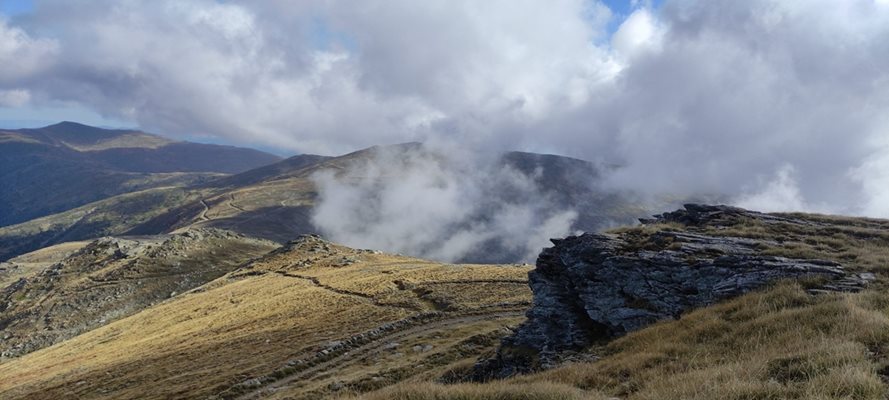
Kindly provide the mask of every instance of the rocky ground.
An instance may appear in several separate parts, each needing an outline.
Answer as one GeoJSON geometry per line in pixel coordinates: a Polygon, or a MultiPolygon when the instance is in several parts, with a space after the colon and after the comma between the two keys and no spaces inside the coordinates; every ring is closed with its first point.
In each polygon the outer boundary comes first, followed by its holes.
{"type": "Polygon", "coordinates": [[[624,335],[665,319],[677,319],[686,312],[747,293],[783,279],[806,280],[811,292],[830,291],[858,291],[876,278],[873,273],[850,271],[834,260],[790,258],[767,254],[764,250],[778,243],[717,233],[695,232],[700,228],[717,230],[741,223],[785,224],[811,227],[813,222],[805,219],[759,213],[731,207],[688,204],[684,209],[643,220],[644,224],[654,227],[674,225],[672,229],[595,234],[591,233],[554,240],[554,246],[543,251],[529,277],[535,304],[527,313],[528,319],[513,336],[504,340],[497,358],[479,364],[475,378],[483,380],[493,377],[505,377],[555,365],[566,352],[582,350],[597,342],[624,335]]]}
{"type": "Polygon", "coordinates": [[[0,291],[0,330],[3,339],[0,343],[0,360],[19,356],[51,345],[140,311],[175,295],[202,285],[275,248],[276,244],[220,230],[210,229],[197,229],[175,235],[122,238],[103,238],[92,242],[61,260],[28,276],[22,277],[0,291]]]}

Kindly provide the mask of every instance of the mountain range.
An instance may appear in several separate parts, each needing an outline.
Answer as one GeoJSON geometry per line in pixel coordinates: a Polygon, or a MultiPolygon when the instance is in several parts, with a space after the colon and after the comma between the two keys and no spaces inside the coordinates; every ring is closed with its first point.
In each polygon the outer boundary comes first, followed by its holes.
{"type": "MultiPolygon", "coordinates": [[[[254,151],[221,146],[173,142],[158,136],[131,131],[107,130],[70,123],[62,123],[41,129],[10,132],[7,147],[0,147],[12,167],[2,196],[9,198],[5,221],[31,220],[0,227],[0,261],[50,245],[111,235],[150,235],[168,233],[189,227],[221,228],[247,235],[283,243],[301,234],[320,232],[311,220],[318,193],[312,174],[322,171],[343,171],[354,165],[372,160],[381,152],[403,156],[422,149],[417,143],[370,148],[340,156],[299,155],[278,161],[274,156],[254,151]],[[16,146],[31,146],[39,153],[59,152],[58,156],[29,156],[35,161],[29,162],[15,150],[16,146]],[[186,159],[195,156],[190,161],[164,162],[165,158],[186,159]],[[229,173],[245,169],[250,163],[260,166],[233,174],[229,173]],[[59,172],[65,168],[73,168],[74,172],[59,172]],[[53,195],[35,198],[48,191],[53,195]],[[63,189],[53,190],[53,185],[62,185],[63,189]],[[74,161],[64,157],[73,153],[74,161]]],[[[549,210],[576,209],[578,215],[572,230],[593,231],[610,224],[630,222],[646,213],[641,204],[631,202],[628,196],[600,189],[596,185],[605,167],[567,157],[510,151],[498,157],[496,163],[513,169],[539,186],[541,196],[550,198],[549,210]]],[[[518,250],[507,249],[493,239],[463,261],[484,262],[513,262],[522,256],[518,250]]],[[[494,191],[491,203],[502,202],[510,193],[494,191]]]]}
{"type": "MultiPolygon", "coordinates": [[[[137,131],[100,129],[70,122],[39,129],[0,131],[3,224],[0,228],[0,399],[224,399],[503,400],[712,399],[883,399],[889,391],[889,302],[886,275],[889,258],[889,220],[794,213],[769,214],[727,206],[687,204],[674,211],[649,216],[651,209],[668,207],[673,201],[650,202],[603,184],[616,167],[555,155],[515,152],[491,154],[480,164],[460,164],[461,157],[418,143],[377,146],[338,156],[303,154],[284,159],[254,150],[176,141],[137,131]],[[433,203],[421,212],[437,212],[439,197],[453,195],[465,219],[447,220],[447,233],[472,239],[472,250],[453,260],[427,260],[415,255],[336,243],[316,216],[331,196],[355,197],[358,210],[372,215],[388,190],[397,191],[396,212],[419,218],[408,209],[420,201],[433,203]],[[474,234],[493,220],[555,215],[570,209],[572,218],[565,234],[540,251],[534,266],[523,262],[524,252],[499,235],[531,236],[541,218],[505,226],[515,231],[474,234]],[[485,174],[465,191],[448,191],[455,181],[485,174]],[[434,178],[416,185],[413,168],[434,178]],[[457,163],[457,175],[442,172],[457,163]]],[[[355,223],[380,224],[387,220],[353,218],[355,223]]]]}

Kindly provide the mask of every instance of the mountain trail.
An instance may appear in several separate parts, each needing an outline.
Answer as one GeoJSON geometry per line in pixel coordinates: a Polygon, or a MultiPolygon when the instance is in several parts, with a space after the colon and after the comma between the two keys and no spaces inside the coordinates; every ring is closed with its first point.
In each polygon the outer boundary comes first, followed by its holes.
{"type": "Polygon", "coordinates": [[[409,327],[403,330],[398,330],[376,338],[367,343],[348,350],[340,355],[314,365],[308,368],[267,384],[256,389],[235,397],[222,397],[227,399],[246,400],[259,399],[272,394],[283,388],[302,383],[313,378],[335,369],[341,369],[345,366],[356,362],[376,351],[382,350],[386,346],[393,342],[402,341],[406,338],[419,335],[430,331],[450,328],[483,321],[520,317],[524,315],[526,310],[524,308],[509,311],[493,310],[478,314],[464,315],[455,315],[448,318],[417,326],[409,327]]]}
{"type": "Polygon", "coordinates": [[[199,215],[198,216],[198,220],[201,221],[209,221],[210,219],[206,215],[209,210],[209,206],[208,205],[204,199],[200,199],[200,203],[203,207],[203,209],[199,215]]]}

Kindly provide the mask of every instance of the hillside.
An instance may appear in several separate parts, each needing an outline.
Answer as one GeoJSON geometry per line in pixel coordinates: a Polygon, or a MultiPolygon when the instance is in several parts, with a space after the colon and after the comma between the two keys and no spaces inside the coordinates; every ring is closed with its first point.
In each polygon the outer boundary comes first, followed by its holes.
{"type": "Polygon", "coordinates": [[[122,194],[81,206],[70,210],[21,223],[0,228],[0,261],[38,249],[66,242],[93,239],[98,237],[124,234],[134,226],[145,222],[174,208],[190,202],[197,201],[206,191],[178,186],[164,186],[122,194]]]}
{"type": "MultiPolygon", "coordinates": [[[[380,158],[390,164],[387,168],[397,170],[390,165],[403,166],[403,171],[417,167],[411,161],[416,157],[434,158],[443,156],[417,142],[399,145],[375,147],[336,157],[297,156],[273,165],[218,180],[204,186],[217,192],[202,199],[172,210],[130,230],[130,234],[150,234],[173,231],[189,226],[221,228],[281,242],[304,233],[322,233],[312,220],[319,194],[315,179],[317,173],[330,170],[347,185],[358,187],[371,185],[382,180],[397,179],[396,175],[362,176],[362,170],[379,168],[380,158]]],[[[559,156],[517,152],[500,154],[494,163],[499,168],[508,169],[534,186],[532,195],[547,201],[535,211],[543,215],[563,210],[576,210],[578,215],[571,230],[594,231],[619,223],[628,223],[646,214],[647,205],[627,193],[620,193],[599,187],[605,168],[586,161],[559,156]]],[[[509,186],[499,187],[503,182],[487,182],[479,188],[491,194],[468,220],[475,224],[490,218],[490,207],[524,201],[528,193],[518,193],[509,186]]],[[[459,261],[490,263],[521,261],[524,254],[499,242],[497,238],[491,238],[478,246],[477,250],[459,261]]],[[[468,225],[453,226],[453,230],[470,229],[468,225]]]]}
{"type": "MultiPolygon", "coordinates": [[[[534,271],[523,265],[453,265],[341,246],[307,235],[194,289],[175,294],[147,308],[54,345],[0,363],[0,397],[13,399],[86,398],[129,398],[306,399],[329,398],[396,399],[727,399],[882,399],[886,395],[889,346],[889,298],[885,290],[889,245],[889,221],[801,214],[764,214],[728,207],[690,206],[683,210],[662,215],[639,226],[557,240],[555,246],[544,251],[534,271]],[[532,361],[525,374],[482,383],[465,383],[491,367],[491,362],[532,361]],[[599,280],[603,275],[624,272],[623,279],[599,280]],[[537,338],[518,350],[522,337],[537,338]],[[673,275],[697,278],[672,282],[673,275]],[[663,312],[677,305],[679,312],[663,312]]],[[[127,245],[125,241],[104,240],[88,246],[127,245]]],[[[50,322],[16,332],[14,341],[50,322]]],[[[37,253],[18,258],[35,262],[50,255],[37,253]]],[[[82,250],[66,258],[71,263],[88,253],[82,250]]],[[[47,301],[34,316],[53,310],[47,301]]]]}
{"type": "MultiPolygon", "coordinates": [[[[429,157],[421,144],[412,144],[370,148],[336,157],[301,155],[237,174],[187,186],[173,185],[132,192],[135,188],[126,189],[128,193],[111,197],[69,210],[0,229],[0,260],[66,241],[83,240],[109,235],[150,235],[174,232],[189,227],[219,228],[283,243],[301,234],[322,233],[312,220],[319,194],[314,175],[326,170],[341,175],[363,171],[364,165],[376,163],[382,152],[392,159],[391,163],[407,162],[418,153],[429,157]]],[[[585,161],[559,156],[517,152],[500,155],[494,165],[511,171],[534,185],[533,196],[547,200],[536,210],[540,215],[575,209],[578,215],[571,230],[594,231],[620,223],[628,223],[645,214],[648,206],[627,193],[619,193],[598,187],[607,169],[585,161]]],[[[525,252],[504,245],[495,237],[478,244],[478,249],[460,261],[492,263],[521,261],[525,252]]],[[[495,181],[479,188],[490,193],[468,221],[474,223],[485,221],[491,208],[517,201],[530,201],[527,193],[516,193],[515,188],[499,187],[495,181]]],[[[373,184],[376,179],[397,179],[393,177],[341,178],[349,184],[357,186],[373,184]]],[[[451,229],[470,229],[469,222],[451,229]]]]}
{"type": "Polygon", "coordinates": [[[69,122],[65,122],[38,129],[0,130],[0,187],[5,188],[0,194],[0,226],[15,224],[73,208],[119,194],[161,186],[186,186],[209,181],[224,174],[237,173],[278,161],[278,157],[254,150],[224,146],[173,141],[159,136],[136,131],[102,129],[69,122]]]}
{"type": "MultiPolygon", "coordinates": [[[[500,398],[553,399],[716,399],[884,399],[889,381],[889,298],[885,289],[889,260],[889,221],[800,214],[764,214],[733,208],[690,205],[685,209],[659,216],[638,227],[617,229],[605,235],[568,238],[543,253],[531,278],[535,299],[528,320],[499,348],[494,367],[527,365],[544,371],[481,384],[441,385],[433,381],[405,383],[362,398],[367,399],[477,399],[500,398]],[[671,282],[670,257],[687,257],[675,264],[676,273],[716,278],[727,272],[735,278],[671,282]],[[581,271],[588,276],[558,290],[550,284],[581,271]],[[621,262],[624,279],[599,280],[621,262]],[[680,306],[679,314],[650,318],[663,311],[665,305],[680,306]],[[708,293],[681,289],[695,284],[711,288],[708,293]],[[513,347],[536,335],[536,341],[523,350],[513,347]],[[632,326],[627,334],[599,328],[632,326]],[[571,323],[571,318],[587,319],[586,329],[571,323]],[[691,307],[682,304],[701,300],[701,294],[712,297],[691,307]],[[584,297],[587,288],[602,285],[601,290],[584,297]],[[537,346],[560,352],[547,355],[537,346]],[[611,292],[616,286],[626,288],[618,294],[611,292]],[[550,365],[533,364],[549,358],[550,365]],[[570,307],[558,302],[580,302],[570,307]],[[759,259],[747,268],[744,264],[759,259]]],[[[474,368],[490,372],[490,358],[474,368]]]]}
{"type": "MultiPolygon", "coordinates": [[[[175,397],[202,398],[252,398],[278,391],[303,398],[315,398],[349,386],[369,391],[415,375],[434,377],[490,348],[508,331],[503,328],[520,322],[530,296],[525,279],[527,266],[450,265],[334,245],[314,237],[304,237],[210,283],[172,297],[131,316],[113,322],[50,347],[0,363],[0,398],[124,398],[163,399],[175,397]]],[[[130,269],[117,267],[117,262],[87,275],[119,275],[114,284],[124,288],[133,286],[130,269]]],[[[12,297],[7,307],[41,307],[46,311],[58,308],[36,296],[12,297]]],[[[78,283],[94,294],[108,290],[83,278],[78,283]]],[[[83,250],[60,267],[64,277],[66,266],[91,253],[83,250]]],[[[39,331],[43,331],[44,311],[35,311],[39,331]]],[[[26,338],[25,331],[13,331],[13,342],[26,338]]],[[[101,251],[102,257],[120,258],[113,252],[101,251]]],[[[100,241],[89,246],[103,248],[110,242],[100,241]]],[[[169,298],[171,287],[158,291],[169,298]]],[[[62,284],[74,290],[77,281],[62,284]]]]}
{"type": "Polygon", "coordinates": [[[0,344],[0,359],[18,356],[45,347],[137,312],[174,295],[200,286],[233,270],[246,261],[263,255],[277,246],[272,243],[222,231],[197,229],[176,235],[121,238],[105,238],[86,244],[82,242],[67,246],[61,245],[26,255],[0,265],[12,274],[5,281],[13,280],[0,291],[0,327],[5,338],[0,344]],[[41,261],[56,261],[45,267],[36,269],[34,264],[41,261]]]}

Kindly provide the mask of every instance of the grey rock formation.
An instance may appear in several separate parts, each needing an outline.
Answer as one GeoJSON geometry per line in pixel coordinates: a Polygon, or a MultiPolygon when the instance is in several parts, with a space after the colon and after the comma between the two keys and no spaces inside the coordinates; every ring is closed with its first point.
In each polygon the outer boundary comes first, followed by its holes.
{"type": "MultiPolygon", "coordinates": [[[[585,234],[552,241],[556,246],[544,250],[539,256],[536,269],[528,274],[534,295],[533,307],[527,313],[528,320],[510,337],[504,340],[496,358],[479,363],[473,376],[475,380],[503,377],[548,366],[566,352],[583,349],[598,340],[619,336],[663,319],[678,318],[683,312],[751,291],[780,279],[818,277],[824,280],[821,290],[857,290],[874,277],[869,274],[850,274],[835,262],[823,260],[803,260],[763,255],[761,249],[767,242],[728,236],[711,236],[687,232],[657,231],[646,238],[645,243],[635,242],[631,236],[594,234],[585,234]]],[[[719,224],[724,220],[741,217],[770,221],[789,220],[781,217],[724,206],[687,205],[685,209],[661,215],[642,223],[670,222],[686,225],[719,224]]]]}

